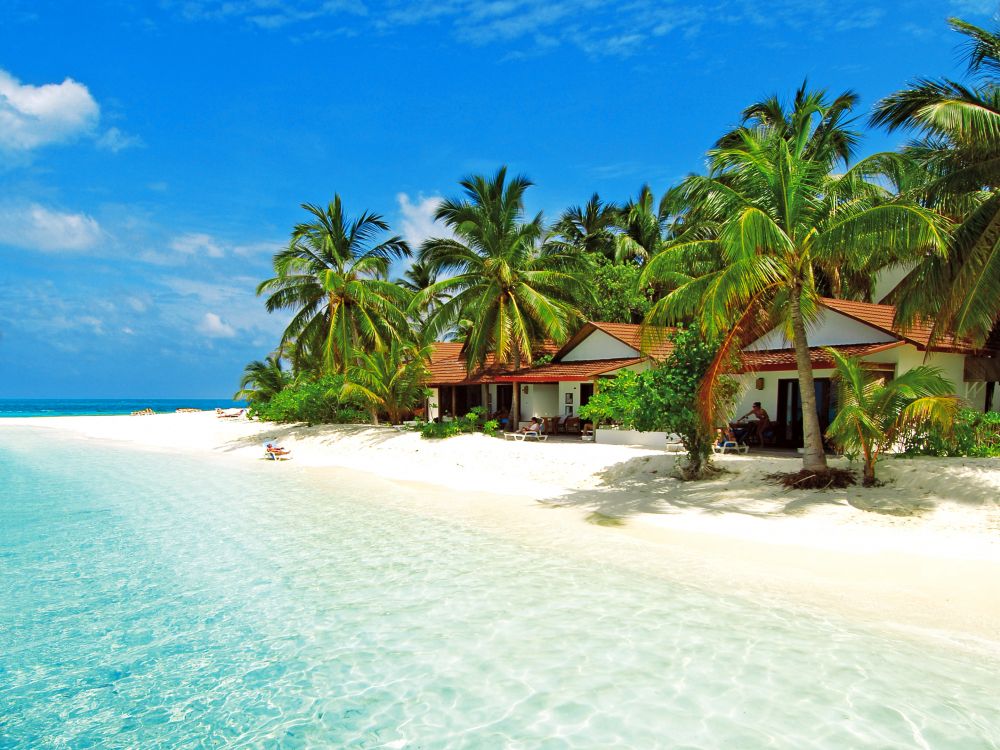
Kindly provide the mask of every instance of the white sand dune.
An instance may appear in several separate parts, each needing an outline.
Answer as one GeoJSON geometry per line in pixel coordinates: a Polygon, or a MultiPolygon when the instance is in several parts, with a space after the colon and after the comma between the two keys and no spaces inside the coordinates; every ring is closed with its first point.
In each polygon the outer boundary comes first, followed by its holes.
{"type": "Polygon", "coordinates": [[[559,528],[561,534],[578,534],[582,545],[594,532],[655,546],[663,567],[682,564],[690,572],[741,589],[751,589],[855,614],[870,622],[938,632],[950,638],[971,638],[1000,653],[1000,459],[890,459],[879,465],[882,488],[790,493],[765,480],[766,474],[798,468],[797,459],[730,455],[718,461],[729,472],[710,482],[683,483],[669,476],[676,457],[645,449],[584,443],[516,443],[475,435],[432,441],[385,427],[343,426],[305,427],[219,419],[211,412],[128,417],[66,417],[1,420],[0,427],[28,425],[94,440],[109,440],[142,448],[210,454],[230,461],[262,461],[264,440],[273,438],[291,450],[295,460],[273,465],[276,472],[339,466],[391,479],[437,485],[449,491],[450,512],[481,512],[487,504],[470,500],[480,493],[495,493],[488,512],[559,528]],[[581,518],[609,526],[598,529],[581,518]]]}

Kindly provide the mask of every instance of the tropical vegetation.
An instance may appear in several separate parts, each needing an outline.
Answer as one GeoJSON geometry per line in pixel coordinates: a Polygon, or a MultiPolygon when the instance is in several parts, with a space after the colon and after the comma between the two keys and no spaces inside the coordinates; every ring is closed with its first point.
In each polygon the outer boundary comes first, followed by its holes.
{"type": "MultiPolygon", "coordinates": [[[[291,316],[274,354],[247,365],[238,394],[266,419],[393,421],[421,415],[429,399],[424,385],[431,341],[461,340],[470,372],[493,363],[515,368],[542,363],[551,344],[565,342],[586,319],[646,324],[648,331],[681,324],[671,361],[644,374],[626,373],[601,385],[582,414],[592,419],[679,432],[690,452],[690,474],[705,474],[711,434],[730,417],[733,355],[766,330],[780,329],[794,351],[802,399],[805,469],[821,475],[827,468],[815,397],[808,331],[823,296],[874,302],[876,273],[893,268],[908,272],[893,294],[900,325],[910,326],[934,315],[936,339],[955,333],[980,344],[1000,332],[1000,170],[1000,35],[954,19],[951,25],[968,39],[969,81],[921,79],[878,103],[869,120],[875,126],[914,133],[916,139],[893,152],[858,158],[863,144],[858,96],[849,91],[833,97],[803,85],[787,104],[775,95],[746,107],[739,125],[721,136],[707,153],[706,169],[659,193],[648,185],[618,200],[592,193],[584,204],[567,207],[550,222],[527,208],[532,182],[501,167],[493,174],[472,174],[459,181],[459,195],[441,201],[434,215],[443,232],[411,249],[375,211],[348,214],[338,193],[326,207],[304,204],[307,215],[273,259],[273,274],[257,288],[268,310],[291,316]]],[[[989,423],[958,416],[953,433],[946,425],[947,409],[919,427],[910,417],[888,426],[913,450],[949,452],[969,434],[989,437],[989,423]]],[[[428,438],[481,428],[482,415],[473,414],[456,427],[424,426],[428,438]]],[[[875,408],[867,375],[841,382],[863,384],[852,420],[875,408]]],[[[857,449],[878,455],[885,449],[870,440],[857,449]]],[[[518,411],[519,388],[513,388],[513,410],[518,411]]]]}
{"type": "Polygon", "coordinates": [[[971,79],[967,84],[947,79],[918,79],[910,87],[879,101],[871,121],[877,125],[914,131],[919,137],[901,150],[899,157],[909,175],[910,192],[923,203],[952,218],[959,224],[952,234],[947,253],[929,253],[906,278],[895,296],[903,323],[911,323],[923,316],[933,316],[936,338],[951,332],[982,344],[1000,321],[1000,35],[954,18],[950,26],[968,39],[966,58],[971,79]]]}
{"type": "Polygon", "coordinates": [[[838,391],[838,411],[827,432],[828,437],[846,452],[859,453],[863,467],[863,484],[870,487],[876,483],[876,463],[884,453],[895,448],[907,437],[922,429],[931,429],[947,435],[961,404],[954,392],[954,384],[942,377],[940,369],[924,365],[916,367],[889,380],[884,373],[870,371],[860,360],[846,357],[835,349],[826,348],[835,363],[838,391]]]}
{"type": "MultiPolygon", "coordinates": [[[[807,91],[803,86],[787,109],[774,97],[747,108],[742,126],[724,136],[709,153],[709,175],[691,175],[681,188],[702,233],[690,228],[648,261],[643,273],[644,282],[670,285],[674,289],[654,303],[647,320],[660,325],[695,319],[708,339],[722,338],[717,366],[709,369],[713,381],[724,369],[718,365],[762,330],[779,325],[794,348],[802,397],[804,443],[803,466],[817,473],[827,469],[816,402],[806,327],[816,315],[822,280],[841,282],[840,268],[871,277],[880,267],[945,249],[947,222],[933,210],[889,191],[873,178],[878,170],[878,160],[868,159],[848,167],[860,136],[851,126],[850,114],[858,99],[849,91],[831,100],[821,91],[807,91]],[[706,252],[717,258],[715,269],[692,276],[690,270],[705,262],[706,252]]],[[[711,409],[716,400],[706,395],[702,402],[707,423],[718,421],[711,409]]]]}

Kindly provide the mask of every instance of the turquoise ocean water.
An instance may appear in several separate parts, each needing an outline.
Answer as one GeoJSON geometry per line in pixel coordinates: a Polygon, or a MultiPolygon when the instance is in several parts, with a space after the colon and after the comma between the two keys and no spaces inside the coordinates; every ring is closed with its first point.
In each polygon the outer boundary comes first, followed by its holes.
{"type": "Polygon", "coordinates": [[[1000,747],[1000,691],[995,662],[811,612],[769,605],[658,576],[464,520],[412,512],[407,488],[354,475],[300,472],[280,463],[238,464],[89,444],[32,428],[0,427],[0,748],[544,748],[830,748],[949,748],[971,750],[1000,747]]]}
{"type": "Polygon", "coordinates": [[[234,401],[227,399],[4,399],[0,398],[0,417],[76,416],[93,415],[119,415],[150,408],[157,412],[173,412],[179,408],[211,409],[244,406],[245,402],[234,401]]]}

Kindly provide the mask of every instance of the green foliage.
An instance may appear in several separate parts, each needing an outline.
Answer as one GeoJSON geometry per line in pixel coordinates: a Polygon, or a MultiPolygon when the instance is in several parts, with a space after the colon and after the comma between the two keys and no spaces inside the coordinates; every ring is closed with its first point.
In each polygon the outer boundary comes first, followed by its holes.
{"type": "Polygon", "coordinates": [[[838,392],[838,412],[827,431],[828,437],[846,450],[860,452],[863,462],[865,487],[875,484],[875,466],[880,456],[919,429],[929,429],[944,435],[950,433],[959,404],[958,398],[953,395],[954,385],[942,377],[939,369],[926,366],[916,367],[887,382],[882,374],[870,372],[859,359],[845,357],[834,348],[826,348],[835,363],[838,392]]]}
{"type": "MultiPolygon", "coordinates": [[[[627,429],[676,433],[680,436],[688,453],[688,464],[684,473],[685,478],[697,478],[703,475],[710,461],[712,443],[714,439],[714,425],[705,424],[699,407],[700,391],[705,373],[716,357],[717,345],[700,337],[696,329],[678,329],[670,337],[674,347],[670,357],[661,365],[641,373],[626,370],[618,373],[615,378],[603,381],[588,403],[580,409],[580,417],[601,424],[615,424],[627,429]]],[[[728,412],[736,392],[736,382],[725,377],[716,385],[715,396],[719,401],[717,408],[719,412],[728,412]]]]}
{"type": "Polygon", "coordinates": [[[429,334],[440,335],[462,320],[472,321],[465,338],[468,367],[473,368],[483,365],[490,354],[499,363],[527,364],[532,361],[533,347],[540,339],[564,340],[578,316],[574,301],[591,293],[585,279],[587,263],[580,255],[558,247],[542,253],[540,246],[544,231],[541,213],[529,219],[524,210],[524,193],[533,184],[521,175],[508,179],[505,166],[490,177],[475,175],[461,181],[464,197],[441,201],[434,217],[452,231],[454,238],[429,238],[421,248],[420,261],[445,278],[427,287],[415,296],[409,308],[413,313],[437,294],[447,299],[426,320],[429,334]]]}
{"type": "MultiPolygon", "coordinates": [[[[880,268],[942,252],[947,244],[948,223],[933,210],[893,192],[877,179],[883,161],[873,156],[847,167],[860,139],[849,117],[858,97],[849,91],[830,101],[822,91],[809,91],[802,87],[789,108],[773,97],[753,105],[744,112],[744,124],[722,138],[709,155],[710,174],[690,176],[681,187],[694,219],[689,228],[650,259],[643,272],[643,283],[661,285],[674,290],[654,304],[646,321],[656,325],[695,319],[708,337],[723,339],[722,354],[738,349],[757,324],[781,325],[800,358],[808,357],[807,325],[817,315],[823,277],[846,294],[865,294],[868,289],[852,289],[844,282],[854,277],[869,280],[880,268]],[[702,268],[706,257],[714,259],[714,268],[702,268]]],[[[816,471],[827,470],[815,400],[812,370],[805,367],[798,373],[803,405],[804,467],[816,471]]]]}
{"type": "Polygon", "coordinates": [[[591,282],[594,292],[593,298],[582,304],[582,311],[587,320],[624,323],[641,323],[651,306],[651,301],[645,292],[639,289],[641,269],[634,261],[616,265],[600,256],[596,256],[593,261],[593,268],[591,282]]]}
{"type": "Polygon", "coordinates": [[[271,354],[263,361],[256,360],[251,362],[245,367],[243,376],[240,382],[240,389],[234,396],[234,400],[246,399],[250,404],[258,404],[267,403],[285,387],[291,380],[291,375],[283,369],[281,359],[277,354],[271,354]]]}
{"type": "Polygon", "coordinates": [[[377,414],[385,414],[391,423],[398,424],[406,413],[423,402],[432,393],[425,385],[428,374],[426,363],[430,356],[430,347],[407,346],[394,341],[387,346],[372,352],[358,352],[355,362],[349,367],[342,391],[342,397],[355,399],[366,404],[377,421],[377,414]]]}
{"type": "Polygon", "coordinates": [[[346,398],[340,395],[346,378],[341,375],[330,375],[318,379],[290,385],[274,396],[269,402],[254,404],[250,410],[250,416],[273,422],[305,422],[309,424],[354,424],[371,422],[371,417],[364,403],[355,398],[346,398]]]}
{"type": "Polygon", "coordinates": [[[409,256],[410,250],[401,237],[393,236],[380,242],[376,240],[390,228],[379,215],[366,212],[353,219],[345,214],[340,196],[336,195],[327,208],[304,204],[312,220],[295,227],[288,247],[274,255],[273,262],[274,276],[258,285],[257,294],[267,294],[267,311],[290,310],[293,316],[283,335],[283,342],[293,342],[296,361],[309,361],[313,372],[346,372],[358,351],[371,351],[408,336],[411,325],[404,311],[413,296],[405,288],[384,279],[392,261],[409,256]]]}
{"type": "Polygon", "coordinates": [[[896,184],[925,204],[960,222],[951,237],[947,253],[927,253],[896,291],[897,315],[905,324],[930,316],[934,322],[933,338],[952,332],[982,345],[1000,321],[1000,246],[995,229],[1000,218],[1000,78],[1000,34],[996,28],[990,31],[953,18],[949,24],[966,38],[966,51],[970,80],[963,84],[947,78],[921,79],[878,103],[872,121],[891,130],[906,129],[918,135],[892,162],[903,165],[901,172],[911,178],[896,184]]]}
{"type": "MultiPolygon", "coordinates": [[[[645,373],[636,415],[636,427],[641,430],[675,432],[681,439],[688,454],[688,461],[684,477],[689,478],[700,478],[710,464],[716,425],[706,423],[699,405],[704,376],[715,359],[718,349],[717,343],[704,339],[695,328],[680,328],[672,334],[673,352],[662,365],[645,373]]],[[[715,385],[713,396],[717,402],[713,413],[730,413],[737,390],[736,382],[730,378],[721,378],[715,385]]]]}
{"type": "Polygon", "coordinates": [[[950,432],[940,430],[932,426],[909,435],[904,442],[904,454],[909,456],[920,455],[986,457],[1000,457],[1000,412],[988,412],[984,413],[969,409],[962,409],[956,416],[953,428],[950,432]]]}
{"type": "Polygon", "coordinates": [[[421,437],[428,439],[439,439],[452,437],[462,434],[467,434],[482,431],[486,432],[486,426],[491,422],[497,424],[495,419],[484,423],[485,408],[481,407],[474,407],[465,415],[449,421],[427,422],[421,426],[421,437]]]}
{"type": "Polygon", "coordinates": [[[635,429],[637,416],[639,412],[645,373],[638,373],[628,370],[622,370],[614,378],[602,379],[587,404],[579,408],[580,419],[593,422],[595,426],[608,425],[617,425],[625,429],[635,429]]]}

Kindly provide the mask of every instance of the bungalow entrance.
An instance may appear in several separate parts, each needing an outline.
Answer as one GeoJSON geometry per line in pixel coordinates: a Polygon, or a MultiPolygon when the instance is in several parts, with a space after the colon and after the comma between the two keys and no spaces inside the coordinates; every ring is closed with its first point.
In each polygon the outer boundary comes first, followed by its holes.
{"type": "MultiPolygon", "coordinates": [[[[788,448],[799,448],[804,446],[803,431],[803,415],[799,382],[796,377],[778,380],[777,409],[775,414],[771,415],[776,446],[788,448]]],[[[816,405],[821,431],[825,433],[836,412],[836,403],[835,392],[830,378],[815,378],[816,405]]]]}
{"type": "Polygon", "coordinates": [[[459,416],[467,414],[471,408],[478,406],[484,406],[482,393],[483,388],[480,384],[474,385],[443,385],[439,387],[439,413],[443,416],[459,416]]]}

